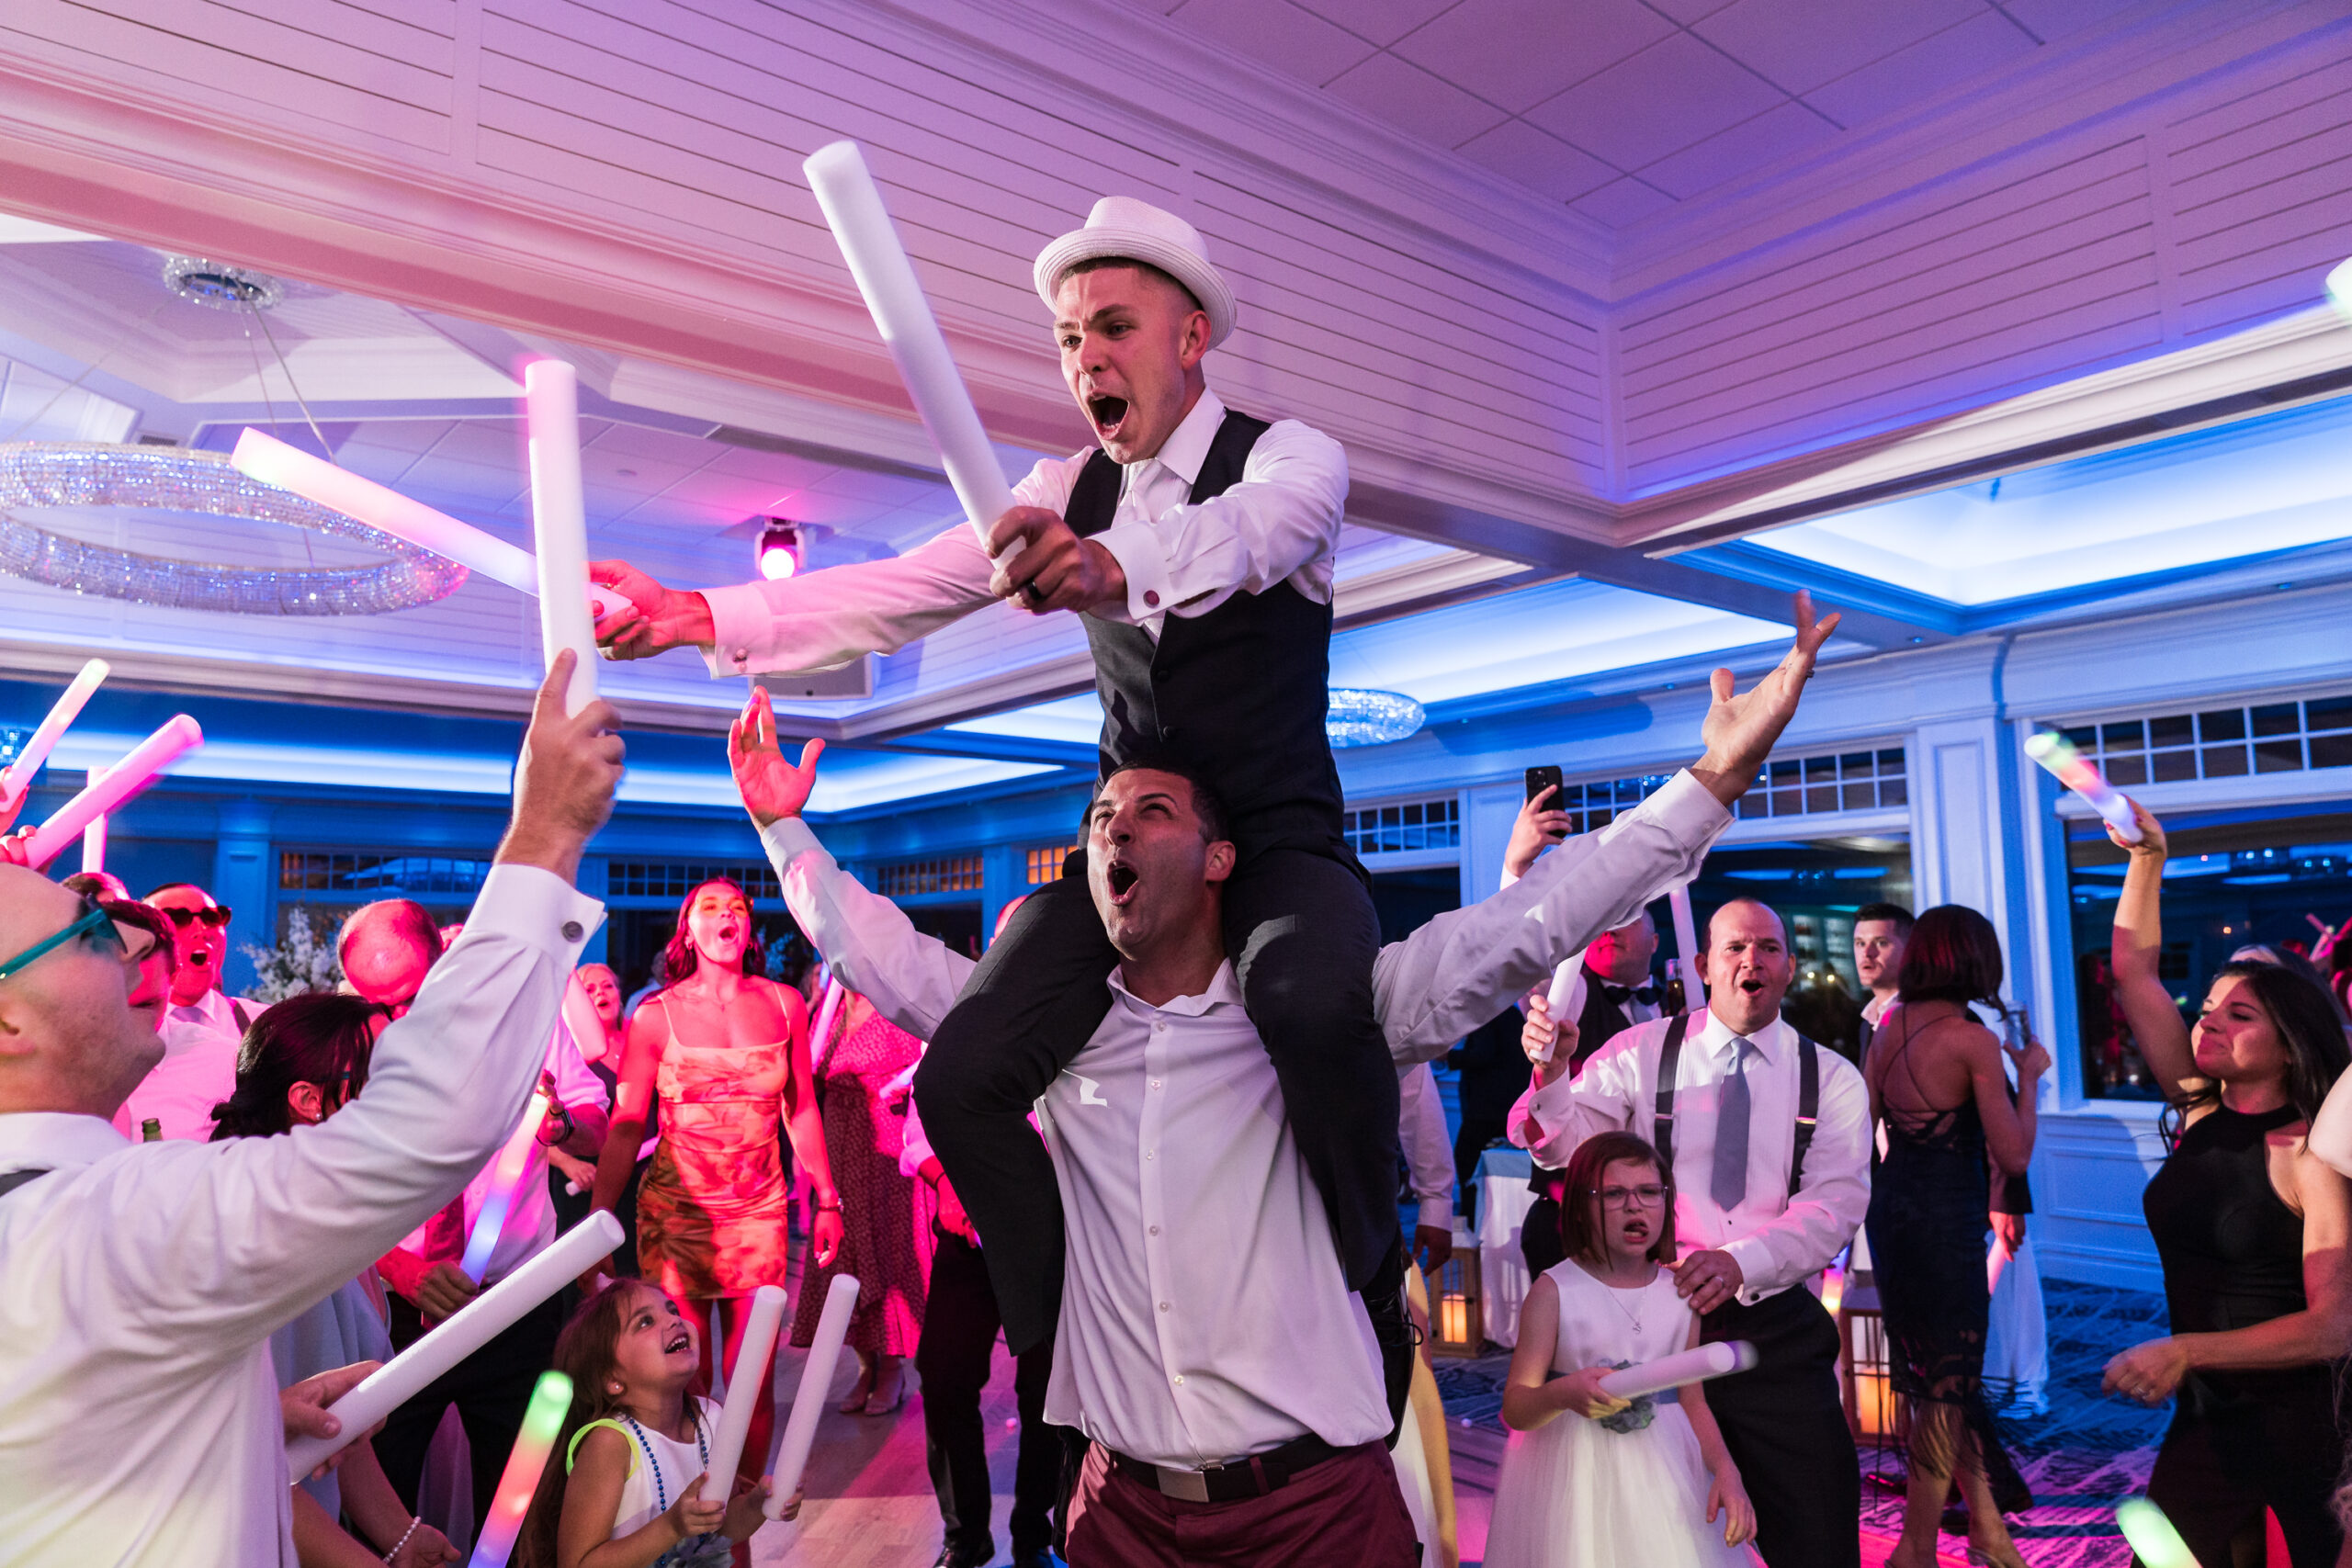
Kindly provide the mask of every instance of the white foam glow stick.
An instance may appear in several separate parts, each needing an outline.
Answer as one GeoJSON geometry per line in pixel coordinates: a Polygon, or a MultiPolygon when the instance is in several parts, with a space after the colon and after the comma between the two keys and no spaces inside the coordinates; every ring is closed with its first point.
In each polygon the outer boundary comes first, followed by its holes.
{"type": "Polygon", "coordinates": [[[719,1500],[730,1495],[760,1391],[768,1382],[773,1352],[786,1302],[786,1293],[779,1285],[761,1285],[754,1292],[734,1369],[729,1375],[727,1393],[710,1453],[703,1495],[708,1500],[719,1500]]]}
{"type": "Polygon", "coordinates": [[[1705,1004],[1702,980],[1703,964],[1700,953],[1688,883],[1671,890],[1668,894],[1669,910],[1678,947],[1677,974],[1683,983],[1684,1004],[1687,1010],[1695,1010],[1705,1004]]]}
{"type": "Polygon", "coordinates": [[[2325,279],[2325,292],[2331,303],[2341,316],[2352,321],[2352,259],[2346,259],[2331,270],[2325,279]]]}
{"type": "Polygon", "coordinates": [[[2119,1528],[2137,1558],[2149,1568],[2198,1568],[2198,1563],[2185,1541],[2159,1506],[2143,1496],[2127,1500],[2116,1509],[2119,1528]]]}
{"type": "MultiPolygon", "coordinates": [[[[1573,1022],[1580,1016],[1587,998],[1588,986],[1584,974],[1588,949],[1581,950],[1556,966],[1545,1000],[1548,1017],[1556,1023],[1564,1019],[1573,1022]]],[[[1558,1042],[1555,1034],[1554,1044],[1544,1051],[1542,1061],[1547,1065],[1553,1058],[1558,1042]]]]}
{"type": "Polygon", "coordinates": [[[537,1133],[550,1109],[542,1091],[534,1091],[517,1125],[495,1158],[490,1185],[461,1258],[460,1269],[478,1285],[482,1280],[503,1233],[514,1196],[527,1170],[537,1133]]]}
{"type": "Polygon", "coordinates": [[[179,756],[203,744],[202,732],[195,718],[184,714],[174,716],[112,766],[93,777],[78,794],[24,840],[28,864],[36,870],[45,866],[96,818],[112,812],[148,788],[179,756]]]}
{"type": "Polygon", "coordinates": [[[435,1328],[329,1406],[342,1421],[342,1431],[334,1438],[305,1438],[287,1446],[288,1474],[299,1479],[373,1427],[543,1301],[618,1247],[625,1236],[619,1221],[607,1211],[598,1211],[435,1328]]]}
{"type": "Polygon", "coordinates": [[[2027,739],[2024,744],[2028,756],[2058,779],[2063,785],[2084,798],[2126,843],[2136,845],[2144,839],[2128,799],[2108,783],[2094,765],[2083,758],[2069,740],[2054,731],[2041,731],[2027,739]]]}
{"type": "Polygon", "coordinates": [[[833,1373],[859,1294],[859,1280],[842,1273],[833,1278],[823,1306],[774,1468],[775,1485],[763,1510],[767,1518],[775,1519],[798,1488],[813,1442],[818,1419],[829,1398],[833,1373]]]}
{"type": "MultiPolygon", "coordinates": [[[[102,814],[96,818],[85,828],[82,838],[82,872],[86,873],[104,873],[108,818],[102,814]]],[[[102,780],[106,770],[93,770],[86,783],[96,783],[102,780]]]]}
{"type": "Polygon", "coordinates": [[[1706,1344],[1612,1372],[1600,1381],[1600,1390],[1616,1397],[1629,1399],[1754,1368],[1759,1357],[1751,1342],[1728,1341],[1706,1344]]]}
{"type": "MultiPolygon", "coordinates": [[[[537,561],[531,553],[392,490],[248,427],[240,435],[231,464],[250,478],[280,488],[459,564],[473,571],[535,598],[539,592],[537,561]]],[[[612,588],[592,584],[589,593],[598,618],[631,604],[612,588]]]]}
{"type": "Polygon", "coordinates": [[[88,660],[30,736],[16,760],[0,773],[0,815],[4,815],[22,798],[56,743],[110,671],[104,660],[94,659],[88,660]]]}
{"type": "Polygon", "coordinates": [[[826,976],[827,988],[820,1003],[818,1014],[811,1027],[812,1074],[820,1072],[830,1053],[831,1032],[846,990],[828,971],[826,976]]]}
{"type": "Polygon", "coordinates": [[[544,657],[550,667],[560,650],[569,648],[577,657],[567,692],[567,712],[575,714],[596,697],[597,652],[588,604],[587,557],[579,453],[576,376],[572,367],[560,360],[539,359],[527,366],[525,372],[530,480],[539,585],[539,610],[544,657]]]}
{"type": "Polygon", "coordinates": [[[824,146],[804,162],[804,172],[935,448],[960,503],[984,544],[994,521],[1013,504],[1012,491],[870,173],[855,142],[844,141],[824,146]]]}

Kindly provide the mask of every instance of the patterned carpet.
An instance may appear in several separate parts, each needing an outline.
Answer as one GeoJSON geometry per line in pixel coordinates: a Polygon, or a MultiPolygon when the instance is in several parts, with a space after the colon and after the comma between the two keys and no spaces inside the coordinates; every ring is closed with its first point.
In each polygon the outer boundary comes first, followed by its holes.
{"type": "MultiPolygon", "coordinates": [[[[2128,1568],[2132,1554],[2114,1527],[2115,1506],[2143,1489],[2169,1413],[2109,1398],[2100,1393],[2101,1371],[2112,1354],[2165,1331],[2165,1303],[2154,1293],[2044,1280],[2043,1284],[2050,1348],[2049,1412],[2043,1416],[1999,1420],[2005,1442],[2033,1488],[2037,1506],[2008,1522],[2023,1555],[2037,1568],[2128,1568]]],[[[1509,1368],[1507,1353],[1469,1360],[1438,1362],[1435,1371],[1450,1416],[1500,1433],[1500,1389],[1509,1368]]],[[[1890,1535],[1899,1528],[1901,1460],[1866,1446],[1861,1456],[1865,1473],[1881,1470],[1895,1479],[1894,1488],[1865,1484],[1863,1524],[1890,1535]]]]}

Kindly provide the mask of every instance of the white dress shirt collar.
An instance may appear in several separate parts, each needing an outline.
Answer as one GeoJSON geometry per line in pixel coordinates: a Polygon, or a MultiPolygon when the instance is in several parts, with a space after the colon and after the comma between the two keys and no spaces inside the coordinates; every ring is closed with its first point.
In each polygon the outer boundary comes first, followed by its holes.
{"type": "Polygon", "coordinates": [[[1227,408],[1213,390],[1206,389],[1154,456],[1123,467],[1122,495],[1127,494],[1147,477],[1154,463],[1182,480],[1187,489],[1196,482],[1212,443],[1226,416],[1227,408]]]}
{"type": "Polygon", "coordinates": [[[107,1121],[91,1115],[58,1112],[28,1111],[0,1115],[0,1173],[28,1169],[64,1169],[87,1166],[127,1146],[130,1141],[107,1121]]]}
{"type": "Polygon", "coordinates": [[[1198,995],[1175,997],[1162,1004],[1151,1004],[1136,996],[1125,984],[1123,969],[1114,967],[1109,981],[1112,989],[1121,998],[1140,1010],[1194,1017],[1203,1016],[1217,1005],[1246,1006],[1230,959],[1221,963],[1205,989],[1198,995]]]}
{"type": "MultiPolygon", "coordinates": [[[[1709,1053],[1729,1061],[1733,1040],[1739,1038],[1730,1025],[1717,1018],[1710,1010],[1702,1010],[1697,1018],[1702,1021],[1690,1032],[1689,1039],[1709,1053]]],[[[1777,1016],[1758,1032],[1746,1036],[1756,1046],[1766,1064],[1778,1067],[1793,1045],[1793,1031],[1777,1016]]]]}

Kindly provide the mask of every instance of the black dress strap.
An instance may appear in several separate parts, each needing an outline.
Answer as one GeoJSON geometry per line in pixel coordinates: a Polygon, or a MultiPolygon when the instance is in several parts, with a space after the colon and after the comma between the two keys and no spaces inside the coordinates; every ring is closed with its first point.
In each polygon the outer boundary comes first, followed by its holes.
{"type": "Polygon", "coordinates": [[[1673,1168],[1672,1134],[1675,1112],[1674,1108],[1679,1054],[1689,1027],[1689,1012],[1675,1013],[1668,1028],[1661,1049],[1657,1087],[1653,1143],[1659,1154],[1661,1168],[1670,1179],[1673,1168]]]}

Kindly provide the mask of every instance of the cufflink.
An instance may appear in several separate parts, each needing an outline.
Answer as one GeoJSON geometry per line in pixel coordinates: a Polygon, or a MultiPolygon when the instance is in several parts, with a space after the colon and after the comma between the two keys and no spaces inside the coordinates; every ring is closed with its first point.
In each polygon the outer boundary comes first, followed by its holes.
{"type": "Polygon", "coordinates": [[[1159,596],[1156,591],[1147,590],[1143,595],[1143,600],[1147,606],[1157,608],[1160,601],[1159,596]]]}
{"type": "Polygon", "coordinates": [[[577,942],[582,940],[584,933],[584,929],[581,922],[574,920],[567,920],[560,926],[560,934],[565,942],[577,942]]]}

